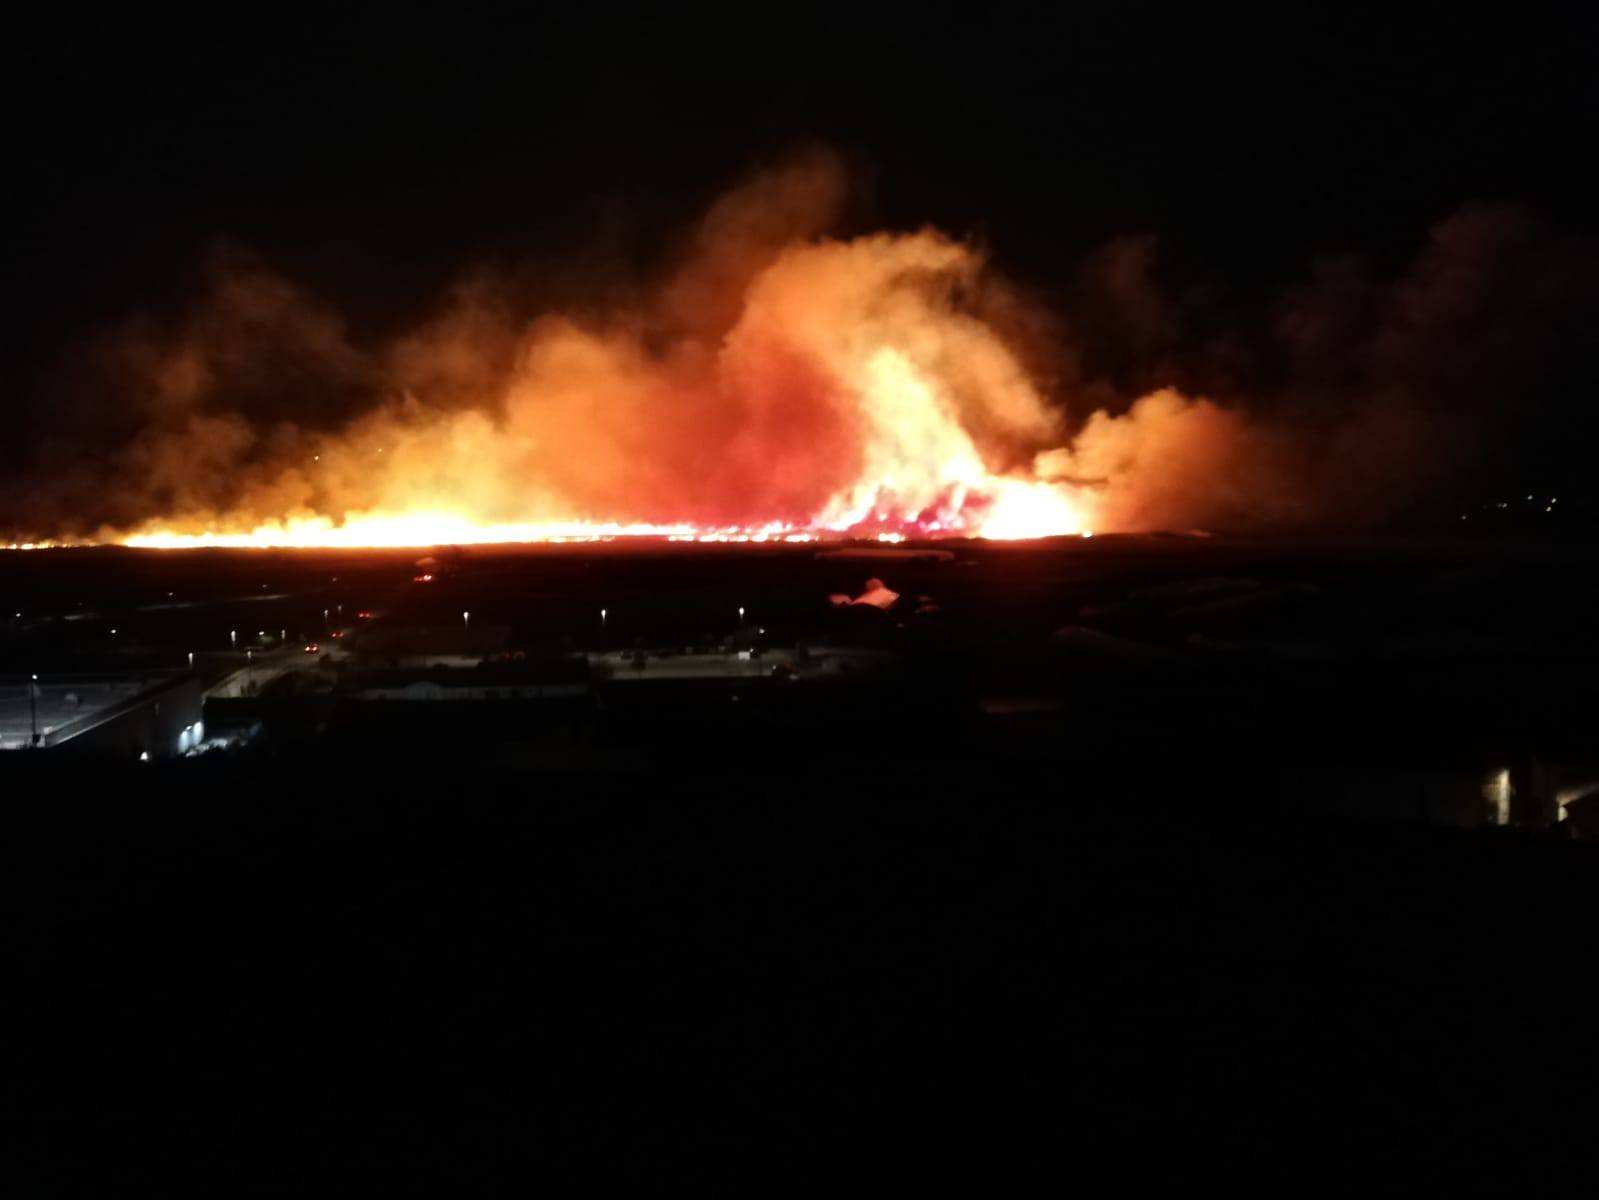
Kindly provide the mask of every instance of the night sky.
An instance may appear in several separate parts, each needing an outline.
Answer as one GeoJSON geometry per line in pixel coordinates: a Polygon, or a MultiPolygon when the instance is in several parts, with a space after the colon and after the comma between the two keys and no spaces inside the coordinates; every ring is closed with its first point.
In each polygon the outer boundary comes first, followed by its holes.
{"type": "MultiPolygon", "coordinates": [[[[226,236],[338,305],[359,334],[384,335],[425,309],[464,265],[480,261],[577,272],[647,271],[707,200],[752,168],[813,140],[837,147],[859,171],[859,227],[935,225],[986,241],[1007,273],[1046,292],[1065,287],[1085,255],[1117,235],[1158,234],[1165,268],[1239,304],[1263,303],[1324,255],[1360,251],[1382,270],[1411,259],[1431,226],[1468,200],[1517,200],[1569,236],[1595,233],[1596,192],[1587,168],[1599,105],[1593,16],[1454,6],[1411,12],[1276,5],[1266,12],[1121,3],[869,12],[866,6],[804,5],[697,16],[675,5],[640,14],[612,6],[406,13],[393,6],[341,6],[298,18],[280,7],[195,21],[141,6],[110,15],[63,8],[12,28],[5,80],[14,215],[5,227],[6,274],[16,309],[2,364],[6,464],[21,462],[48,396],[44,382],[91,330],[182,297],[206,248],[226,236]]],[[[1590,404],[1572,401],[1560,418],[1591,423],[1590,404]]]]}

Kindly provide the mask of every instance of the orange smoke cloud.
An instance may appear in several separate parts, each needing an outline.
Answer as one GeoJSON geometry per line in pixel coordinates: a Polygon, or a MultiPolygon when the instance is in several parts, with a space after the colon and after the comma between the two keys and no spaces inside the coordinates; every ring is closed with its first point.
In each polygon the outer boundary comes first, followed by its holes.
{"type": "MultiPolygon", "coordinates": [[[[678,268],[632,303],[528,314],[483,279],[461,286],[436,318],[376,348],[357,346],[334,311],[236,253],[214,263],[209,296],[178,329],[140,323],[101,352],[114,452],[54,473],[62,516],[39,518],[27,535],[148,545],[418,545],[649,533],[681,537],[982,536],[1003,538],[1223,524],[1297,524],[1334,496],[1353,512],[1368,496],[1361,462],[1383,462],[1412,475],[1438,425],[1421,352],[1462,325],[1460,289],[1438,287],[1475,263],[1479,297],[1494,296],[1493,274],[1518,226],[1492,214],[1446,224],[1409,278],[1384,297],[1342,275],[1298,296],[1277,330],[1291,354],[1331,381],[1322,391],[1370,396],[1301,430],[1156,384],[1146,395],[1076,378],[1080,349],[1055,345],[1049,320],[996,277],[977,248],[934,231],[830,238],[845,199],[845,174],[833,156],[813,152],[719,199],[692,235],[678,268]],[[1362,314],[1387,308],[1402,318],[1365,332],[1362,314]],[[1046,383],[1039,367],[1055,351],[1069,365],[1046,383]]],[[[1115,244],[1092,262],[1105,338],[1096,348],[1113,373],[1129,373],[1177,345],[1177,311],[1153,288],[1153,240],[1115,244]]]]}
{"type": "Polygon", "coordinates": [[[986,267],[976,250],[931,231],[836,240],[819,236],[839,206],[844,180],[835,160],[819,154],[763,177],[715,205],[692,242],[690,256],[650,303],[607,315],[545,314],[519,323],[492,300],[470,296],[435,323],[373,356],[348,351],[334,322],[313,307],[297,317],[292,295],[278,280],[226,278],[218,317],[150,366],[154,419],[123,458],[124,472],[159,512],[102,536],[141,545],[454,543],[624,532],[779,536],[840,532],[872,536],[959,534],[1017,537],[1080,532],[1089,518],[1089,496],[1032,472],[1031,455],[1061,437],[1060,423],[1011,348],[971,303],[986,267]],[[230,381],[251,374],[262,333],[277,332],[299,361],[334,366],[339,380],[372,380],[388,395],[351,421],[318,433],[293,424],[265,430],[236,412],[208,412],[210,398],[225,404],[230,381]]]}

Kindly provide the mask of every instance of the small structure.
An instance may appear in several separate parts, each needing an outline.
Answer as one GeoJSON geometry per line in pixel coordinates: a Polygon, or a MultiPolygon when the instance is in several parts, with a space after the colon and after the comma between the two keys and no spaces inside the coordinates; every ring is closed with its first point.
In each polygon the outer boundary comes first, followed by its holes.
{"type": "Polygon", "coordinates": [[[861,595],[853,598],[845,594],[835,594],[829,597],[831,603],[835,606],[866,606],[885,611],[893,607],[899,599],[899,593],[893,591],[880,579],[874,577],[866,581],[865,588],[861,595]]]}

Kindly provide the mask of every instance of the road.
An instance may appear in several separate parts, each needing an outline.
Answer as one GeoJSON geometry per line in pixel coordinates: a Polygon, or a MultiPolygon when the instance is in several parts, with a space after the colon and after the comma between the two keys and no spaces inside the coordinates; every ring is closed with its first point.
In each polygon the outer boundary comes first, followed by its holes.
{"type": "MultiPolygon", "coordinates": [[[[343,662],[349,655],[337,638],[319,643],[319,651],[314,654],[306,653],[303,643],[289,643],[273,649],[254,652],[247,663],[223,678],[205,692],[206,699],[239,699],[257,695],[271,683],[285,674],[326,662],[343,662]]],[[[340,631],[345,637],[350,632],[346,629],[340,631]]]]}

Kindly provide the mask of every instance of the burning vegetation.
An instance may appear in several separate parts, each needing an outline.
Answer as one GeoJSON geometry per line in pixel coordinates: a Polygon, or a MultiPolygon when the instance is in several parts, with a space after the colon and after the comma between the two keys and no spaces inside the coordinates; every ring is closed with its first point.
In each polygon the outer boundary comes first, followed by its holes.
{"type": "Polygon", "coordinates": [[[1336,270],[1292,300],[1274,333],[1306,370],[1288,391],[1313,398],[1290,420],[1236,394],[1196,399],[1172,337],[1173,308],[1151,290],[1145,242],[1120,243],[1095,261],[1104,308],[1139,336],[1148,368],[1117,388],[1089,377],[1051,319],[993,271],[977,247],[932,231],[833,238],[847,186],[837,159],[817,152],[754,179],[714,204],[663,281],[603,305],[531,310],[481,278],[459,287],[435,318],[374,347],[357,345],[336,313],[252,260],[223,253],[212,266],[208,296],[180,323],[135,322],[92,353],[102,447],[54,443],[44,467],[10,505],[15,535],[49,542],[117,542],[137,546],[415,546],[649,535],[710,540],[1047,536],[1216,524],[1279,525],[1330,511],[1359,519],[1437,482],[1437,464],[1467,462],[1483,431],[1470,398],[1499,377],[1480,346],[1521,346],[1523,338],[1457,340],[1486,324],[1485,302],[1558,253],[1534,246],[1516,218],[1487,210],[1445,224],[1410,275],[1386,291],[1336,270]],[[1463,360],[1443,373],[1428,365],[1446,354],[1463,360]]]}

